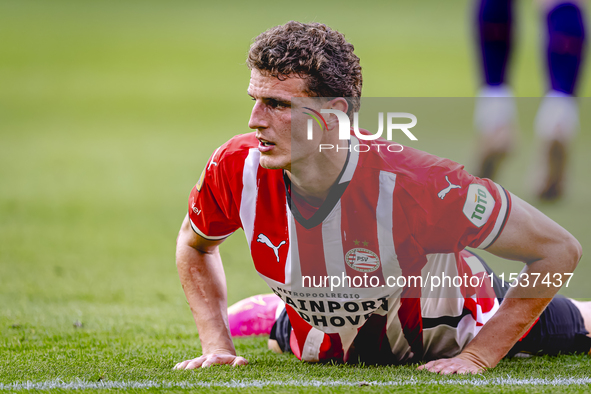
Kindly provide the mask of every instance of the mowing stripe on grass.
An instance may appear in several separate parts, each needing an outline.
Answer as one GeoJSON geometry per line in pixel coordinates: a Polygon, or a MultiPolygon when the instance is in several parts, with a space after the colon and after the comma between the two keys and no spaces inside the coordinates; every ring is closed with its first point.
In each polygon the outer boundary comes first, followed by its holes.
{"type": "Polygon", "coordinates": [[[362,385],[379,386],[446,385],[496,386],[501,385],[522,386],[531,385],[556,386],[579,385],[591,385],[591,378],[578,378],[562,377],[550,379],[539,379],[497,378],[484,378],[473,377],[465,379],[419,380],[420,379],[397,380],[386,382],[374,381],[370,382],[350,381],[321,381],[315,380],[303,381],[244,380],[225,382],[160,382],[151,380],[141,381],[102,381],[98,382],[82,381],[64,382],[60,380],[55,380],[40,382],[21,382],[4,384],[0,382],[0,390],[36,390],[69,389],[73,390],[88,389],[126,389],[131,388],[135,389],[164,388],[212,388],[216,387],[231,388],[259,388],[272,386],[295,387],[349,386],[358,386],[362,385]]]}

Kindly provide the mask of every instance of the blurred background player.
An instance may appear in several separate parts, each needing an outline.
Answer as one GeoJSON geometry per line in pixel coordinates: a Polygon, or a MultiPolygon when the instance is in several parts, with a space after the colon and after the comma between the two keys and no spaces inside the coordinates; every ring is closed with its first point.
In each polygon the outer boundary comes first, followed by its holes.
{"type": "MultiPolygon", "coordinates": [[[[581,13],[581,1],[537,0],[546,24],[545,53],[547,83],[547,92],[539,108],[535,121],[536,136],[539,141],[539,171],[535,188],[536,195],[543,200],[553,200],[562,196],[564,175],[570,144],[578,127],[578,110],[575,98],[585,41],[585,21],[581,13]]],[[[477,0],[477,25],[480,62],[484,82],[476,104],[475,123],[479,134],[476,176],[493,179],[501,162],[513,147],[516,125],[516,108],[512,93],[507,83],[506,74],[511,55],[514,34],[513,21],[514,0],[477,0]]]]}

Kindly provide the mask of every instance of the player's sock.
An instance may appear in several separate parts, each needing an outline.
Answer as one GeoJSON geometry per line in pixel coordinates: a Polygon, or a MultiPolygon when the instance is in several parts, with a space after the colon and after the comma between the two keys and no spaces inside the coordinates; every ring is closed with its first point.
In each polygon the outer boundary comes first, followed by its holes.
{"type": "Polygon", "coordinates": [[[267,294],[253,296],[240,301],[228,308],[228,321],[232,337],[256,335],[269,335],[277,316],[278,307],[283,304],[280,298],[274,294],[267,294]]]}
{"type": "Polygon", "coordinates": [[[503,84],[496,86],[487,86],[482,89],[475,103],[474,123],[479,135],[478,143],[476,151],[476,166],[475,175],[481,178],[494,179],[503,160],[511,150],[514,143],[514,137],[517,121],[515,100],[509,88],[503,84]]]}
{"type": "Polygon", "coordinates": [[[536,188],[536,193],[540,199],[548,201],[556,200],[562,196],[564,188],[564,180],[570,143],[579,127],[579,116],[577,102],[573,96],[560,92],[552,90],[544,98],[538,110],[535,121],[535,129],[540,142],[540,152],[539,173],[536,188]]]}
{"type": "Polygon", "coordinates": [[[510,53],[512,38],[512,0],[480,0],[477,19],[481,59],[486,84],[492,86],[497,86],[505,83],[505,76],[506,68],[510,53]]]}
{"type": "Polygon", "coordinates": [[[515,100],[511,89],[505,85],[500,85],[496,86],[484,86],[480,91],[476,100],[475,106],[474,121],[477,130],[484,134],[489,134],[493,133],[499,128],[515,122],[517,114],[515,100]]]}
{"type": "Polygon", "coordinates": [[[576,98],[570,95],[555,90],[551,90],[542,101],[538,110],[535,121],[535,127],[536,133],[542,140],[559,140],[567,144],[573,138],[579,127],[579,113],[576,98]]]}
{"type": "Polygon", "coordinates": [[[547,17],[547,27],[548,31],[547,42],[547,54],[548,70],[550,81],[550,85],[553,90],[571,95],[575,93],[584,46],[585,38],[585,25],[579,6],[573,3],[563,3],[556,6],[549,11],[547,17]]]}

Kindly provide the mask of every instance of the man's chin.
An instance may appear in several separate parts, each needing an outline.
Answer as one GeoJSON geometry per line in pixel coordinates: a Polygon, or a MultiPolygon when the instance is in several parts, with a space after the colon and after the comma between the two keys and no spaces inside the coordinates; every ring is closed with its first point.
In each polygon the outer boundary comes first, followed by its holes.
{"type": "Polygon", "coordinates": [[[287,167],[281,163],[271,160],[267,160],[267,158],[265,157],[261,157],[260,162],[261,167],[262,167],[266,169],[283,169],[287,167]]]}

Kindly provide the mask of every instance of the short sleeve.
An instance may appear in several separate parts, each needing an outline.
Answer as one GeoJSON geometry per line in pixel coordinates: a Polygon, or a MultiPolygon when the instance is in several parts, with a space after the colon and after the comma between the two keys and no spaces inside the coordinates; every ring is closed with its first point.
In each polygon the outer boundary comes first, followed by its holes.
{"type": "Polygon", "coordinates": [[[501,233],[510,213],[511,205],[510,195],[503,187],[488,179],[481,179],[471,175],[463,169],[463,166],[446,159],[431,168],[427,182],[422,191],[419,203],[422,209],[415,222],[415,238],[427,253],[442,253],[460,251],[467,246],[475,248],[484,249],[491,245],[501,233]]]}
{"type": "Polygon", "coordinates": [[[203,170],[197,183],[190,193],[189,200],[189,218],[193,231],[204,238],[212,240],[218,240],[226,238],[240,227],[239,215],[232,197],[232,191],[228,176],[225,172],[225,164],[221,153],[219,153],[220,147],[214,153],[203,170]]]}

